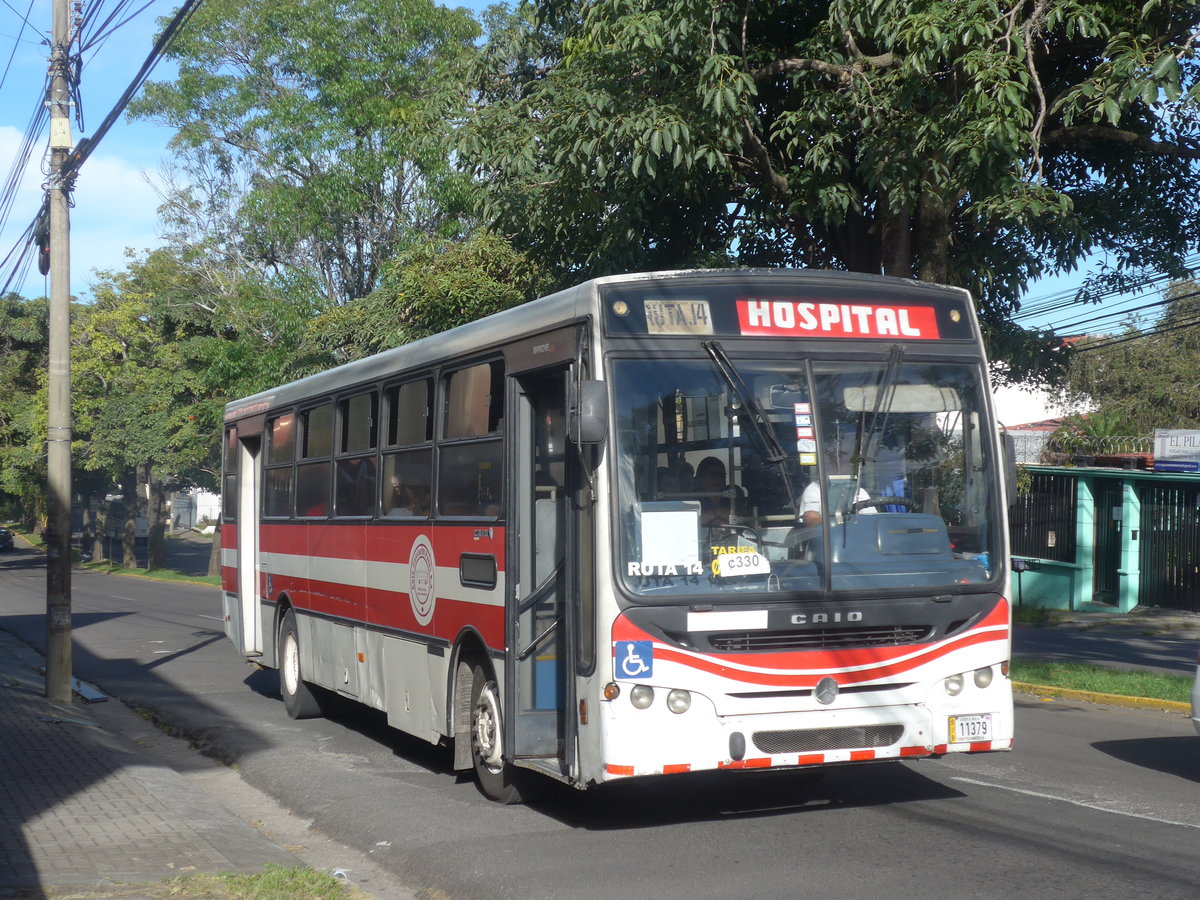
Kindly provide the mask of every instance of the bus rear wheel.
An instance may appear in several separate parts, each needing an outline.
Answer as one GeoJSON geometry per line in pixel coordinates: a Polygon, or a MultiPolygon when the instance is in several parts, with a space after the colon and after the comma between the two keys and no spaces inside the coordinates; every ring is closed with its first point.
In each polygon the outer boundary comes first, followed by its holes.
{"type": "Polygon", "coordinates": [[[484,665],[475,663],[472,674],[470,729],[473,767],[480,790],[490,799],[503,804],[521,803],[522,797],[512,766],[503,760],[503,723],[498,684],[484,665]]]}
{"type": "Polygon", "coordinates": [[[300,665],[300,647],[295,616],[291,610],[286,610],[280,628],[279,652],[280,656],[280,688],[288,716],[294,719],[312,718],[321,715],[322,711],[321,703],[313,688],[303,680],[300,665]]]}

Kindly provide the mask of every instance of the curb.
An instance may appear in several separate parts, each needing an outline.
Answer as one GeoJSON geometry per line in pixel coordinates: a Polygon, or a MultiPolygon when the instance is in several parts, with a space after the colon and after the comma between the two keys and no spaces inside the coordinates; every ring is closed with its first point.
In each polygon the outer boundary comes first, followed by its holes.
{"type": "Polygon", "coordinates": [[[1013,681],[1012,686],[1014,691],[1050,698],[1068,699],[1119,706],[1127,708],[1157,710],[1177,713],[1190,716],[1191,708],[1190,703],[1145,698],[1039,685],[1013,681]]]}

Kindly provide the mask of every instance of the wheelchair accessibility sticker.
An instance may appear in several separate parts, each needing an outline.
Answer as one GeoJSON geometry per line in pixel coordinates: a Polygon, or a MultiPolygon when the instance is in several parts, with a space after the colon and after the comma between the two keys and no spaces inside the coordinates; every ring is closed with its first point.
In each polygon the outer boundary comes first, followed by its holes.
{"type": "Polygon", "coordinates": [[[653,662],[653,647],[651,641],[618,641],[616,645],[616,677],[622,679],[647,678],[652,677],[653,662]]]}

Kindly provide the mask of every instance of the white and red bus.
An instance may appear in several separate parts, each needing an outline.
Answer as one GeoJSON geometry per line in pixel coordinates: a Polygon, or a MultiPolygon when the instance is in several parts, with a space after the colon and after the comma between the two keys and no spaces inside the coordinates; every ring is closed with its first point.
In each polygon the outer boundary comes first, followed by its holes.
{"type": "Polygon", "coordinates": [[[627,777],[727,769],[793,768],[1009,749],[1013,738],[1006,522],[1007,458],[994,423],[984,354],[971,297],[963,290],[887,278],[828,272],[734,270],[643,274],[597,279],[465,326],[229,404],[225,417],[222,565],[226,631],[246,658],[281,671],[281,694],[291,717],[315,716],[333,693],[384,711],[391,726],[452,749],[455,769],[474,769],[484,793],[513,802],[531,771],[583,788],[627,777]]]}

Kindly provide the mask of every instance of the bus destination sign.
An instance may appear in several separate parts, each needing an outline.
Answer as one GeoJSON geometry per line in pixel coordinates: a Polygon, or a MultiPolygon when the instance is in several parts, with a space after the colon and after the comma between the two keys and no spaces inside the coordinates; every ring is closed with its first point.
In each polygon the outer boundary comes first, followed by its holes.
{"type": "Polygon", "coordinates": [[[636,281],[602,286],[606,333],[612,336],[654,336],[668,339],[718,337],[817,339],[919,342],[974,341],[977,337],[968,294],[961,290],[851,274],[770,278],[780,283],[763,285],[765,279],[731,274],[725,279],[685,277],[661,281],[649,286],[636,281]]]}
{"type": "Polygon", "coordinates": [[[813,336],[847,338],[903,338],[921,340],[934,340],[940,337],[935,310],[930,306],[798,301],[772,298],[768,299],[737,299],[737,308],[740,333],[749,336],[813,336]]]}

